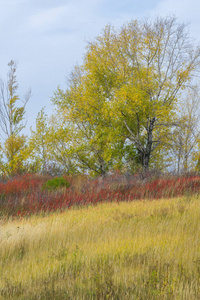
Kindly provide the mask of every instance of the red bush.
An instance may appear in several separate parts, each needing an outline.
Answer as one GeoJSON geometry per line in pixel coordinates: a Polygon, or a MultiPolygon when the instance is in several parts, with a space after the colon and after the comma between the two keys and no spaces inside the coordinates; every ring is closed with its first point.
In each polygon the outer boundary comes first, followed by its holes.
{"type": "Polygon", "coordinates": [[[11,179],[6,182],[0,182],[0,205],[1,219],[9,216],[20,217],[26,216],[40,212],[47,212],[66,209],[75,206],[82,206],[90,204],[95,204],[103,202],[110,202],[131,201],[143,199],[158,199],[175,197],[190,194],[199,193],[200,189],[200,176],[171,177],[167,178],[163,177],[152,180],[151,178],[143,180],[136,175],[132,176],[125,176],[118,174],[111,175],[105,178],[99,178],[95,180],[87,177],[65,177],[70,183],[70,188],[56,190],[51,192],[41,189],[42,185],[50,178],[49,176],[35,175],[26,174],[28,175],[19,176],[11,179]]]}

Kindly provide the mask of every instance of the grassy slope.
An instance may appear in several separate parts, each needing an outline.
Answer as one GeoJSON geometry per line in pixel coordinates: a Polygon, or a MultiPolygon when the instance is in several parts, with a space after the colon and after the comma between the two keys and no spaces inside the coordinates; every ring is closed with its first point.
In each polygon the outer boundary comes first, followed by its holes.
{"type": "Polygon", "coordinates": [[[177,199],[152,201],[143,201],[115,204],[116,203],[104,204],[93,207],[72,210],[59,214],[55,213],[45,217],[34,216],[26,220],[0,223],[0,299],[152,299],[200,299],[200,289],[199,285],[200,273],[200,202],[198,198],[181,198],[177,199]]]}

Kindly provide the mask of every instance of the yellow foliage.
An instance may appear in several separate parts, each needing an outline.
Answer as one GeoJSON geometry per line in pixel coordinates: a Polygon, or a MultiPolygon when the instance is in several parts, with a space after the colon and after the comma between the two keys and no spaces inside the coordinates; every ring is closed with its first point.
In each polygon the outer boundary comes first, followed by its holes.
{"type": "Polygon", "coordinates": [[[26,136],[22,135],[21,136],[17,135],[11,135],[10,137],[6,139],[4,146],[4,153],[6,156],[8,162],[5,166],[6,169],[9,174],[17,173],[23,170],[23,165],[24,161],[26,161],[29,156],[29,152],[27,151],[26,140],[26,136]]]}

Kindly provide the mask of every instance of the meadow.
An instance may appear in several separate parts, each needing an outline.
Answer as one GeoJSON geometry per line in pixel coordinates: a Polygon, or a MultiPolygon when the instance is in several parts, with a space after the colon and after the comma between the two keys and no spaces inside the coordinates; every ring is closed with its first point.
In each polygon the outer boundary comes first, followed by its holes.
{"type": "Polygon", "coordinates": [[[32,175],[17,177],[1,183],[0,256],[0,299],[133,299],[200,299],[200,205],[199,192],[200,180],[198,176],[166,178],[142,180],[135,177],[126,178],[116,174],[105,180],[96,180],[76,178],[68,178],[71,186],[51,191],[42,188],[44,183],[50,177],[32,175]]]}

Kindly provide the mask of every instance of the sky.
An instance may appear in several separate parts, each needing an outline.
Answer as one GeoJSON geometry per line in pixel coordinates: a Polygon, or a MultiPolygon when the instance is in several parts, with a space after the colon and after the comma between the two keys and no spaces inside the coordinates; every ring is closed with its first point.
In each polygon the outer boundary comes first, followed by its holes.
{"type": "Polygon", "coordinates": [[[26,134],[28,134],[30,126],[34,127],[37,114],[44,106],[48,115],[52,114],[51,98],[58,85],[65,90],[66,82],[68,76],[76,64],[81,64],[85,50],[88,41],[92,40],[101,33],[102,29],[108,24],[112,24],[117,28],[127,22],[135,19],[139,20],[146,17],[152,18],[160,16],[163,17],[171,15],[175,15],[180,22],[185,22],[189,24],[189,31],[191,36],[200,42],[200,20],[199,16],[200,6],[200,0],[85,0],[0,0],[0,78],[6,80],[8,69],[7,63],[12,59],[17,62],[17,79],[19,84],[19,88],[18,92],[22,99],[30,87],[32,94],[26,108],[27,122],[26,134]]]}

